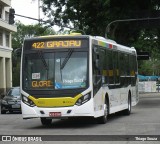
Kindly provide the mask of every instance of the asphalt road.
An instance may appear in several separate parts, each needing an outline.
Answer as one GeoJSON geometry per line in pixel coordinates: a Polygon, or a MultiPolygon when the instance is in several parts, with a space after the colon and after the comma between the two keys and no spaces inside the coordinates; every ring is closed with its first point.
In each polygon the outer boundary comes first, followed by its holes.
{"type": "MultiPolygon", "coordinates": [[[[144,135],[148,135],[146,136],[153,135],[160,135],[160,94],[152,93],[148,94],[141,94],[140,96],[140,100],[137,106],[133,107],[132,108],[132,112],[130,116],[124,116],[120,113],[117,113],[109,116],[109,120],[108,121],[105,125],[101,124],[99,124],[93,119],[85,119],[63,120],[53,120],[53,122],[51,126],[42,126],[40,120],[40,119],[23,120],[21,114],[17,113],[9,114],[1,114],[0,117],[0,135],[56,135],[61,135],[88,136],[92,136],[91,138],[95,138],[97,134],[98,136],[104,135],[111,135],[109,136],[116,135],[122,136],[133,135],[140,135],[138,136],[144,135]]],[[[154,141],[150,143],[152,144],[156,144],[160,143],[160,141],[154,141]]],[[[147,144],[151,142],[145,142],[143,143],[147,144]]],[[[118,141],[113,143],[118,144],[118,141]]],[[[79,140],[76,144],[81,142],[79,140]]],[[[89,143],[91,142],[89,138],[89,140],[90,141],[86,143],[89,143]]],[[[64,143],[64,140],[62,140],[62,143],[64,143]]],[[[92,143],[96,143],[97,142],[92,142],[92,143]]],[[[76,138],[75,136],[75,140],[76,142],[76,138]]],[[[68,143],[72,143],[74,142],[70,142],[68,143]]],[[[125,142],[120,142],[123,143],[125,142]]],[[[137,142],[132,142],[135,143],[137,142]]]]}

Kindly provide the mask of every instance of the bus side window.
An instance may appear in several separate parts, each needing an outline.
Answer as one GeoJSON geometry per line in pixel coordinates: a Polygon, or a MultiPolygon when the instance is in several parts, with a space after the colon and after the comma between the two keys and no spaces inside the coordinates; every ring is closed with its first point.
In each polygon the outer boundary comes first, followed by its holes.
{"type": "Polygon", "coordinates": [[[92,57],[93,61],[92,59],[93,71],[93,82],[94,92],[93,90],[94,96],[100,88],[102,84],[102,79],[101,72],[100,55],[98,47],[99,46],[93,45],[93,50],[92,57]]]}
{"type": "Polygon", "coordinates": [[[130,78],[129,74],[130,76],[129,71],[129,55],[127,54],[126,53],[124,58],[125,58],[124,62],[125,61],[124,65],[125,65],[124,69],[125,67],[125,85],[127,86],[130,82],[130,78]]]}
{"type": "Polygon", "coordinates": [[[98,61],[97,68],[98,66],[97,70],[98,68],[98,73],[97,73],[100,78],[102,79],[102,84],[105,84],[105,75],[106,77],[105,68],[105,49],[104,49],[101,47],[99,47],[98,52],[97,59],[98,61]]]}
{"type": "Polygon", "coordinates": [[[93,52],[92,56],[93,60],[93,74],[96,75],[100,75],[100,69],[99,66],[100,68],[99,63],[100,65],[99,56],[100,58],[99,53],[98,46],[93,45],[93,52]]]}
{"type": "Polygon", "coordinates": [[[113,51],[113,70],[114,78],[114,82],[115,84],[119,83],[119,65],[118,56],[118,52],[117,51],[113,51]]]}
{"type": "Polygon", "coordinates": [[[106,68],[106,57],[105,53],[106,55],[106,50],[101,47],[100,52],[99,50],[100,60],[100,73],[102,77],[102,84],[106,84],[107,83],[106,79],[107,75],[106,68]]]}
{"type": "Polygon", "coordinates": [[[110,61],[109,63],[110,59],[110,56],[109,58],[110,52],[109,50],[106,50],[105,59],[105,71],[106,75],[105,80],[108,85],[109,83],[109,65],[110,61]]]}
{"type": "Polygon", "coordinates": [[[92,54],[93,62],[93,78],[94,94],[99,90],[99,89],[102,85],[107,83],[106,80],[106,66],[105,49],[104,49],[101,47],[94,45],[93,46],[93,56],[92,54]]]}
{"type": "Polygon", "coordinates": [[[137,73],[137,59],[135,55],[133,57],[133,68],[134,74],[133,85],[135,86],[136,85],[137,73]]]}
{"type": "Polygon", "coordinates": [[[109,59],[108,63],[109,61],[109,67],[108,72],[109,80],[109,84],[114,84],[114,80],[113,67],[113,55],[111,50],[106,51],[108,52],[108,57],[109,59]]]}
{"type": "Polygon", "coordinates": [[[125,62],[124,57],[124,53],[119,53],[119,57],[120,69],[120,85],[123,86],[124,86],[125,82],[125,63],[124,65],[125,62]]]}

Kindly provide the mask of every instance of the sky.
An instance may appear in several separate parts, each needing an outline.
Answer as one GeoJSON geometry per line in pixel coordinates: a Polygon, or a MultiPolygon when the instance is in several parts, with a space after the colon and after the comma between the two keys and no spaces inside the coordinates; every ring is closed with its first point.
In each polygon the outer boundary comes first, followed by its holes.
{"type": "MultiPolygon", "coordinates": [[[[39,16],[38,11],[38,0],[11,0],[11,7],[15,9],[15,14],[17,14],[30,17],[38,19],[39,16]]],[[[22,23],[26,25],[35,24],[39,23],[38,22],[38,21],[33,20],[17,16],[15,16],[15,20],[19,20],[22,23]]],[[[40,10],[40,17],[41,19],[45,18],[45,17],[41,9],[40,10]]],[[[55,31],[58,31],[59,28],[56,26],[53,27],[55,31]]]]}
{"type": "MultiPolygon", "coordinates": [[[[15,9],[15,14],[23,15],[26,16],[38,19],[38,0],[11,0],[11,7],[15,9]]],[[[32,20],[26,18],[18,17],[20,16],[15,16],[15,20],[17,20],[22,21],[20,22],[26,25],[30,24],[34,24],[38,23],[38,21],[32,20]]],[[[40,14],[40,18],[44,18],[43,12],[41,10],[40,14]]]]}

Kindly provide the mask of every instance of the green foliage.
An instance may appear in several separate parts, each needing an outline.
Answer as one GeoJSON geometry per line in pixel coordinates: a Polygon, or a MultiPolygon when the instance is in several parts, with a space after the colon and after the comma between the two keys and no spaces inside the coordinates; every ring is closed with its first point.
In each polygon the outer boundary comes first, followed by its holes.
{"type": "Polygon", "coordinates": [[[12,45],[13,49],[21,48],[23,43],[24,38],[34,37],[37,36],[52,35],[56,34],[55,31],[50,28],[46,27],[48,26],[43,26],[38,24],[32,25],[25,25],[19,22],[16,23],[17,28],[17,32],[14,32],[12,35],[12,45]]]}
{"type": "Polygon", "coordinates": [[[136,47],[137,51],[146,51],[150,53],[150,60],[148,61],[139,61],[139,72],[140,74],[149,75],[160,75],[159,68],[160,70],[160,53],[159,44],[158,33],[157,29],[153,29],[149,30],[146,29],[142,30],[140,36],[138,38],[138,42],[137,40],[134,44],[133,42],[134,47],[136,47]]]}
{"type": "MultiPolygon", "coordinates": [[[[115,20],[124,19],[133,19],[142,18],[155,17],[158,13],[160,2],[156,0],[153,1],[149,0],[94,0],[41,0],[43,4],[42,8],[45,14],[53,24],[56,24],[62,27],[73,27],[77,29],[85,30],[86,34],[93,35],[105,36],[106,26],[111,22],[115,20]]],[[[131,46],[134,41],[136,41],[140,34],[142,29],[149,27],[153,27],[153,21],[149,21],[143,20],[145,21],[125,22],[121,22],[113,23],[110,28],[110,32],[107,34],[109,38],[113,39],[119,43],[126,45],[131,46]]],[[[154,28],[156,25],[154,23],[154,28]]],[[[159,20],[155,21],[155,23],[159,20]]]]}
{"type": "Polygon", "coordinates": [[[100,35],[104,36],[105,32],[105,28],[107,24],[108,19],[107,15],[109,8],[109,0],[80,0],[82,1],[76,0],[42,0],[43,4],[43,10],[50,20],[52,19],[53,23],[58,25],[62,27],[66,27],[64,26],[71,27],[72,24],[74,28],[83,30],[88,34],[96,35],[100,35]]]}
{"type": "Polygon", "coordinates": [[[150,55],[155,57],[156,55],[156,59],[158,57],[157,52],[159,52],[160,50],[158,49],[159,43],[158,37],[158,33],[157,29],[143,29],[142,31],[141,29],[140,35],[137,39],[139,40],[133,43],[133,44],[137,49],[137,51],[146,51],[150,52],[150,55]]]}
{"type": "Polygon", "coordinates": [[[160,60],[156,59],[152,59],[154,58],[150,59],[149,61],[142,61],[140,64],[139,69],[139,73],[143,75],[158,75],[159,77],[160,73],[160,60]]]}

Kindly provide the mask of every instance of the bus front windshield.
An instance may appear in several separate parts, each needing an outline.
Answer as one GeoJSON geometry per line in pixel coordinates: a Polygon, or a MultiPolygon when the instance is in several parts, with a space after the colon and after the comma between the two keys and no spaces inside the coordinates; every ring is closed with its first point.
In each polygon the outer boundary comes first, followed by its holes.
{"type": "Polygon", "coordinates": [[[70,49],[69,51],[65,52],[56,52],[52,53],[44,52],[40,51],[36,53],[32,53],[26,54],[24,59],[23,76],[23,86],[26,90],[41,89],[45,89],[43,90],[50,89],[57,89],[55,90],[62,89],[69,89],[82,88],[86,88],[87,84],[87,52],[77,52],[70,49]]]}

